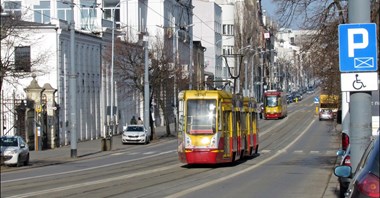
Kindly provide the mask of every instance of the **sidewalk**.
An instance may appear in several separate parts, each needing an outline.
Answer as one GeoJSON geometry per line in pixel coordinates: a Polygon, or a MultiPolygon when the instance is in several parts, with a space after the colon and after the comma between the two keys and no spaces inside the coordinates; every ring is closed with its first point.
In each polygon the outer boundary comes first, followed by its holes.
{"type": "MultiPolygon", "coordinates": [[[[338,198],[339,196],[339,185],[338,178],[334,175],[333,171],[335,170],[331,170],[331,173],[329,181],[324,193],[323,198],[338,198]]],[[[335,128],[337,133],[341,133],[342,131],[342,126],[339,124],[337,124],[335,128]]],[[[337,155],[334,167],[339,165],[340,161],[340,159],[337,155]]],[[[341,143],[341,136],[339,135],[335,141],[340,145],[341,143]]]]}
{"type": "MultiPolygon", "coordinates": [[[[71,161],[76,161],[76,160],[93,158],[105,155],[109,155],[109,152],[120,150],[126,148],[126,145],[123,145],[121,141],[121,133],[112,137],[112,145],[110,151],[102,151],[102,138],[100,137],[97,139],[80,142],[77,142],[77,158],[71,158],[71,145],[63,146],[58,148],[39,151],[30,151],[30,163],[33,167],[46,166],[55,164],[59,164],[71,161]]],[[[176,134],[174,134],[173,126],[171,123],[170,127],[172,136],[167,137],[166,132],[166,126],[155,127],[155,134],[156,138],[150,142],[153,143],[168,140],[176,138],[176,134]]]]}

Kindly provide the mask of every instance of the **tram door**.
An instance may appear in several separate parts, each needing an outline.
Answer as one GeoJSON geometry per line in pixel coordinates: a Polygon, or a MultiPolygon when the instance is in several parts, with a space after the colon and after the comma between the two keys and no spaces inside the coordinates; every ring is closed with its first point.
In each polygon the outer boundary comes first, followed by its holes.
{"type": "Polygon", "coordinates": [[[222,115],[223,115],[223,123],[222,128],[223,126],[224,143],[224,157],[230,157],[231,148],[230,147],[230,124],[229,119],[231,115],[231,112],[229,111],[224,111],[222,115]]]}

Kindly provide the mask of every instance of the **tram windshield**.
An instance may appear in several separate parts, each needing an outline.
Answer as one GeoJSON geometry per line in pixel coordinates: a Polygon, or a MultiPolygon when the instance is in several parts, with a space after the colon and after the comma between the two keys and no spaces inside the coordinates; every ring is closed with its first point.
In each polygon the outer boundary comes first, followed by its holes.
{"type": "Polygon", "coordinates": [[[216,119],[216,100],[211,99],[201,100],[197,100],[193,99],[195,100],[188,100],[187,103],[187,125],[186,129],[187,133],[194,134],[210,134],[215,133],[216,119]]]}
{"type": "Polygon", "coordinates": [[[266,106],[271,107],[279,106],[278,105],[277,96],[267,96],[266,99],[266,106]]]}

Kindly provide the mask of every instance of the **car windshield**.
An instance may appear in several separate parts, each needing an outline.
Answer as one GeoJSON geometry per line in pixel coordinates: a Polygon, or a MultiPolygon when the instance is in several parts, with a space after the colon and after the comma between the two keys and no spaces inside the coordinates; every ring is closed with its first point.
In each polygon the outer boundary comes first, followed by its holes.
{"type": "Polygon", "coordinates": [[[18,146],[18,143],[17,138],[13,137],[2,137],[1,140],[0,145],[3,146],[18,146]]]}
{"type": "Polygon", "coordinates": [[[143,132],[144,130],[142,126],[128,126],[127,128],[127,132],[137,132],[135,131],[139,132],[143,132]]]}

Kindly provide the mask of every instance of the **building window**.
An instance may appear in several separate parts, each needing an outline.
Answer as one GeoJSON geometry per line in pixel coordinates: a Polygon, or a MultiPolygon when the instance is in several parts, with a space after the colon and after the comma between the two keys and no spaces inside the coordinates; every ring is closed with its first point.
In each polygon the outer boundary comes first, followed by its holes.
{"type": "Polygon", "coordinates": [[[62,20],[69,21],[67,22],[71,21],[72,17],[72,13],[71,8],[69,3],[64,3],[59,1],[58,0],[57,5],[58,18],[62,20]]]}
{"type": "Polygon", "coordinates": [[[50,23],[50,1],[40,1],[40,4],[34,6],[34,21],[38,23],[50,23]]]}
{"type": "Polygon", "coordinates": [[[116,8],[104,8],[104,17],[102,18],[109,20],[109,21],[113,21],[112,14],[112,10],[115,9],[115,24],[116,28],[119,28],[120,26],[120,11],[118,7],[116,8]]]}
{"type": "Polygon", "coordinates": [[[81,0],[81,6],[80,10],[81,16],[81,28],[84,30],[93,30],[94,26],[94,24],[96,21],[97,14],[96,7],[97,7],[96,3],[88,1],[89,0],[83,1],[85,0],[81,0]]]}
{"type": "Polygon", "coordinates": [[[96,20],[97,13],[95,9],[91,8],[82,8],[81,11],[81,23],[82,29],[87,30],[92,30],[94,27],[94,23],[96,20]]]}
{"type": "Polygon", "coordinates": [[[290,44],[294,45],[295,43],[295,39],[296,38],[292,37],[290,39],[290,44]]]}
{"type": "Polygon", "coordinates": [[[223,48],[223,55],[230,55],[234,54],[234,49],[233,51],[234,47],[235,46],[224,45],[223,48]]]}
{"type": "Polygon", "coordinates": [[[223,35],[234,35],[234,29],[233,25],[229,24],[225,24],[224,26],[223,24],[223,35]]]}
{"type": "Polygon", "coordinates": [[[21,1],[5,1],[4,4],[4,10],[5,12],[10,13],[16,16],[21,17],[22,12],[21,11],[21,1]]]}
{"type": "Polygon", "coordinates": [[[30,46],[18,46],[20,47],[15,47],[15,70],[18,71],[30,72],[31,70],[31,59],[30,46]]]}

